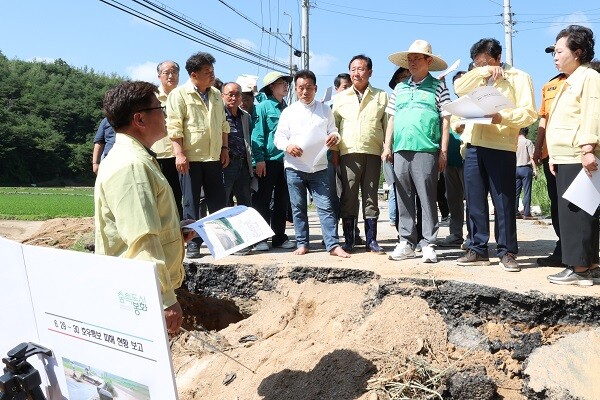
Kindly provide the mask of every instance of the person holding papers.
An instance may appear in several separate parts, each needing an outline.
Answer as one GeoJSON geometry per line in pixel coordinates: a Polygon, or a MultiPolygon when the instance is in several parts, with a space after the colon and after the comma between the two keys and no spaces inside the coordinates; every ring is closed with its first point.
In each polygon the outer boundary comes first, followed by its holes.
{"type": "Polygon", "coordinates": [[[292,210],[297,248],[294,252],[295,255],[303,255],[309,252],[309,226],[307,212],[307,190],[309,191],[316,205],[321,225],[322,233],[326,248],[331,255],[347,258],[351,256],[339,246],[339,239],[336,232],[337,218],[331,203],[331,191],[336,189],[328,184],[327,173],[327,148],[339,143],[340,139],[330,107],[315,99],[317,88],[315,74],[308,70],[300,70],[294,77],[295,89],[298,101],[285,109],[281,115],[274,138],[274,144],[279,149],[285,151],[284,164],[292,210]]]}
{"type": "Polygon", "coordinates": [[[423,239],[421,243],[423,262],[434,263],[438,261],[434,246],[437,240],[438,220],[436,203],[439,172],[443,171],[446,165],[449,134],[449,113],[442,110],[442,105],[450,102],[449,92],[444,81],[434,78],[429,71],[440,71],[447,68],[446,62],[432,53],[431,45],[423,40],[415,40],[407,51],[392,54],[388,58],[395,64],[409,70],[411,77],[407,80],[397,84],[389,101],[386,110],[389,116],[382,156],[383,161],[390,161],[393,154],[393,162],[396,197],[398,205],[398,220],[399,242],[389,257],[392,261],[415,257],[415,248],[418,242],[415,201],[418,194],[422,208],[422,229],[423,239]]]}
{"type": "Polygon", "coordinates": [[[501,61],[502,47],[497,39],[481,39],[472,46],[470,52],[474,68],[453,83],[457,96],[465,96],[479,87],[492,86],[515,105],[516,107],[503,109],[491,115],[491,124],[467,123],[462,137],[467,146],[464,166],[466,199],[471,236],[471,242],[465,255],[457,260],[458,265],[489,265],[488,244],[490,234],[489,221],[488,193],[490,194],[496,213],[495,223],[497,250],[497,255],[504,270],[517,273],[521,269],[515,259],[518,249],[517,241],[515,199],[516,199],[515,174],[517,140],[519,129],[533,124],[537,118],[532,81],[529,75],[501,61]]]}
{"type": "Polygon", "coordinates": [[[599,256],[599,226],[597,209],[592,215],[565,199],[563,195],[574,180],[582,171],[590,177],[598,171],[597,158],[600,154],[600,74],[591,68],[589,63],[594,57],[594,35],[590,29],[582,26],[571,25],[559,32],[554,49],[554,61],[558,70],[567,76],[564,83],[558,90],[550,110],[546,127],[546,139],[550,158],[549,165],[551,172],[555,175],[558,195],[558,211],[560,223],[560,235],[562,251],[562,262],[568,267],[559,273],[547,277],[551,283],[587,286],[600,282],[600,276],[598,268],[599,256]]]}

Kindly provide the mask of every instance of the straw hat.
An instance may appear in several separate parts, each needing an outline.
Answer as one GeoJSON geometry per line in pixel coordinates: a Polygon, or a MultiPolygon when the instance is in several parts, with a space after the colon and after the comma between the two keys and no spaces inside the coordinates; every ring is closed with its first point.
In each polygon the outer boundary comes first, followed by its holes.
{"type": "Polygon", "coordinates": [[[293,82],[292,81],[292,77],[290,76],[277,71],[272,71],[268,73],[267,73],[263,79],[263,87],[259,90],[262,92],[271,84],[278,80],[278,79],[282,78],[289,83],[293,82]]]}
{"type": "Polygon", "coordinates": [[[422,54],[431,57],[433,60],[429,68],[430,71],[441,71],[447,69],[448,66],[446,62],[438,56],[432,54],[432,47],[427,41],[421,40],[415,40],[411,45],[407,51],[399,52],[391,54],[388,58],[392,63],[401,67],[408,68],[408,62],[407,58],[410,53],[422,54]]]}

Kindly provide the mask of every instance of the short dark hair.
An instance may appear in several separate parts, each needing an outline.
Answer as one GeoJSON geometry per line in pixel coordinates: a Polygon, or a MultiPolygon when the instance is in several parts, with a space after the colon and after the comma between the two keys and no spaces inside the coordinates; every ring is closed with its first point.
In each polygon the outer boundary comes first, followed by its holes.
{"type": "Polygon", "coordinates": [[[358,54],[360,55],[355,55],[350,61],[348,65],[348,69],[350,69],[350,67],[353,61],[358,59],[360,60],[364,60],[367,64],[367,68],[370,70],[372,70],[372,62],[371,58],[363,54],[358,54]]]}
{"type": "Polygon", "coordinates": [[[308,70],[300,70],[295,74],[294,78],[294,82],[296,85],[296,83],[299,78],[310,79],[311,79],[316,86],[316,82],[317,83],[315,74],[312,71],[308,70]]]}
{"type": "Polygon", "coordinates": [[[523,127],[525,128],[520,128],[519,133],[519,134],[525,136],[526,138],[529,132],[529,128],[527,127],[523,127]]]}
{"type": "Polygon", "coordinates": [[[471,46],[470,53],[471,59],[475,59],[476,56],[480,54],[489,54],[492,58],[497,59],[499,58],[502,52],[502,47],[500,43],[497,39],[491,38],[486,38],[480,40],[471,46]]]}
{"type": "Polygon", "coordinates": [[[579,56],[580,61],[582,64],[590,62],[594,57],[594,49],[595,41],[593,31],[589,28],[578,25],[570,25],[566,28],[561,30],[557,36],[556,41],[566,36],[566,45],[573,53],[577,50],[581,50],[581,54],[579,56]]]}
{"type": "Polygon", "coordinates": [[[192,72],[196,72],[200,70],[203,66],[208,65],[212,65],[217,61],[210,53],[204,52],[198,52],[187,59],[185,67],[187,72],[191,75],[192,72]]]}
{"type": "Polygon", "coordinates": [[[219,78],[215,78],[215,80],[213,86],[214,87],[218,89],[218,90],[222,92],[223,86],[224,86],[222,81],[219,78]]]}
{"type": "Polygon", "coordinates": [[[457,71],[453,76],[452,81],[453,83],[463,75],[467,73],[468,72],[464,71],[460,70],[462,71],[457,71]]]}
{"type": "Polygon", "coordinates": [[[164,63],[171,62],[175,64],[176,69],[179,73],[180,69],[180,67],[178,63],[174,61],[170,60],[165,60],[157,65],[157,72],[159,75],[162,71],[162,66],[164,63]]]}
{"type": "Polygon", "coordinates": [[[351,80],[351,78],[349,74],[347,73],[339,73],[334,80],[334,85],[335,89],[338,89],[341,84],[341,80],[345,79],[346,80],[350,82],[351,80]]]}
{"type": "Polygon", "coordinates": [[[151,83],[140,81],[125,81],[117,86],[108,90],[105,94],[103,102],[103,110],[108,121],[115,131],[132,123],[133,114],[139,110],[145,108],[150,107],[158,92],[157,86],[151,83]]]}
{"type": "Polygon", "coordinates": [[[591,68],[595,70],[600,73],[600,60],[596,59],[593,59],[593,60],[589,62],[591,68]]]}

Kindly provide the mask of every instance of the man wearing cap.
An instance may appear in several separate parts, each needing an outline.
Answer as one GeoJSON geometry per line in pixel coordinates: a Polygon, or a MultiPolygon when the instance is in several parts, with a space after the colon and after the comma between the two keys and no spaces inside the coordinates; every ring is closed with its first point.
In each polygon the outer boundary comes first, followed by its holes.
{"type": "Polygon", "coordinates": [[[317,88],[314,72],[307,70],[301,70],[294,75],[295,89],[298,101],[287,108],[282,112],[275,135],[274,142],[278,149],[285,150],[284,163],[291,203],[297,248],[294,252],[295,255],[303,255],[309,252],[309,226],[307,212],[307,191],[309,191],[315,203],[319,217],[323,239],[328,252],[332,255],[344,258],[351,257],[340,247],[337,231],[337,216],[331,204],[331,192],[336,190],[335,186],[331,187],[327,179],[327,159],[324,149],[338,143],[340,139],[330,107],[315,99],[317,88]]]}
{"type": "MultiPolygon", "coordinates": [[[[209,212],[213,213],[226,206],[225,188],[223,182],[223,168],[229,164],[228,135],[230,128],[226,118],[220,91],[212,86],[215,80],[214,68],[215,58],[209,53],[200,52],[191,56],[186,62],[186,68],[190,79],[184,84],[172,90],[167,99],[167,130],[173,146],[176,168],[180,174],[189,174],[191,189],[191,196],[185,196],[183,208],[184,218],[199,219],[200,215],[199,208],[202,188],[204,190],[205,200],[209,212]]],[[[188,244],[187,258],[200,258],[199,247],[202,242],[202,238],[196,238],[188,244]]],[[[184,193],[188,192],[182,187],[184,193]]]]}
{"type": "Polygon", "coordinates": [[[447,68],[447,64],[440,57],[433,55],[431,45],[423,40],[415,40],[407,51],[392,54],[389,58],[394,64],[409,70],[411,76],[408,80],[397,84],[388,104],[386,111],[390,114],[382,156],[382,160],[389,160],[393,155],[396,195],[398,204],[399,242],[389,258],[395,260],[401,260],[415,256],[414,250],[418,241],[415,219],[415,202],[418,194],[422,208],[422,229],[423,239],[421,243],[423,262],[437,262],[437,256],[433,247],[437,239],[438,221],[436,202],[437,194],[438,174],[446,167],[449,130],[449,113],[441,109],[443,105],[450,102],[449,92],[444,81],[434,78],[428,71],[440,71],[447,68]]]}
{"type": "Polygon", "coordinates": [[[470,52],[474,68],[454,82],[455,91],[460,97],[481,86],[491,85],[515,104],[515,108],[501,110],[491,116],[491,124],[467,124],[462,137],[466,145],[464,171],[466,198],[471,236],[471,242],[465,255],[457,260],[457,265],[489,265],[488,244],[490,233],[488,198],[490,193],[495,210],[496,251],[504,270],[510,272],[519,272],[520,268],[515,258],[518,251],[515,202],[516,198],[515,173],[517,141],[519,129],[533,124],[537,118],[531,76],[501,61],[502,47],[497,39],[481,39],[472,46],[470,52]]]}
{"type": "MultiPolygon", "coordinates": [[[[263,79],[263,86],[260,90],[268,97],[256,106],[257,119],[252,134],[252,147],[253,161],[255,165],[255,174],[258,179],[258,191],[253,195],[252,202],[253,206],[270,225],[274,233],[272,239],[272,246],[288,249],[294,248],[295,244],[289,240],[285,233],[286,217],[289,204],[289,197],[283,162],[284,152],[274,146],[274,137],[281,113],[287,106],[284,99],[288,92],[289,85],[292,78],[277,71],[271,71],[263,79]],[[272,213],[269,207],[273,198],[273,208],[272,213]]],[[[266,241],[258,243],[254,248],[258,251],[268,251],[269,247],[266,241]]]]}
{"type": "MultiPolygon", "coordinates": [[[[181,185],[180,184],[179,175],[175,163],[175,157],[171,140],[167,136],[153,144],[151,150],[156,153],[156,158],[173,192],[180,218],[183,218],[181,185]]],[[[158,77],[161,83],[157,97],[163,106],[166,106],[167,97],[172,90],[176,88],[179,82],[179,77],[180,67],[175,61],[167,60],[158,64],[157,69],[158,77]]]]}
{"type": "MultiPolygon", "coordinates": [[[[568,76],[561,72],[544,85],[542,89],[542,98],[539,113],[540,118],[539,123],[533,158],[537,165],[542,165],[545,177],[546,177],[547,191],[550,202],[550,207],[552,226],[558,238],[553,251],[549,256],[536,259],[538,265],[543,266],[562,266],[562,255],[560,235],[560,222],[558,218],[558,199],[556,183],[556,178],[551,172],[549,166],[549,155],[545,139],[546,133],[546,126],[548,119],[550,109],[555,97],[568,76]]],[[[545,52],[554,55],[554,45],[546,47],[545,52]]]]}
{"type": "Polygon", "coordinates": [[[341,142],[331,150],[339,150],[340,173],[342,182],[341,207],[342,224],[345,241],[343,248],[346,252],[353,251],[355,235],[354,228],[358,217],[359,207],[358,195],[360,190],[362,195],[363,215],[365,223],[366,250],[379,254],[386,254],[377,241],[377,221],[379,216],[378,191],[381,163],[380,157],[388,119],[385,110],[388,100],[388,95],[384,90],[373,88],[369,82],[372,72],[372,60],[361,53],[353,57],[348,65],[353,86],[336,95],[333,105],[333,112],[337,128],[341,136],[341,142]]]}

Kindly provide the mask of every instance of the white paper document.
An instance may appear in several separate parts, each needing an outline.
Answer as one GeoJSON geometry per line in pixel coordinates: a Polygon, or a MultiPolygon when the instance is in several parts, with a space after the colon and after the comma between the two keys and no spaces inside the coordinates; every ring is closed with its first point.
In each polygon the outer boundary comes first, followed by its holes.
{"type": "MultiPolygon", "coordinates": [[[[564,198],[585,211],[590,215],[594,215],[600,203],[600,175],[599,171],[592,172],[592,177],[588,177],[583,168],[562,196],[564,198]]],[[[600,159],[596,158],[596,162],[600,164],[600,159]]]]}
{"type": "Polygon", "coordinates": [[[186,226],[186,228],[194,229],[207,245],[214,259],[217,260],[272,236],[275,234],[268,224],[256,210],[250,207],[242,206],[235,206],[222,209],[217,212],[186,226]]]}
{"type": "Polygon", "coordinates": [[[461,59],[458,59],[448,68],[440,73],[437,77],[437,79],[441,79],[457,69],[460,64],[461,59]]]}
{"type": "Polygon", "coordinates": [[[323,103],[330,101],[332,97],[332,89],[333,89],[330,85],[326,90],[326,91],[321,101],[323,103]]]}
{"type": "Polygon", "coordinates": [[[299,146],[302,150],[302,156],[299,157],[295,157],[294,162],[300,162],[306,166],[309,171],[313,171],[315,165],[326,158],[326,153],[328,149],[325,143],[325,138],[317,135],[299,135],[292,138],[291,143],[299,146]]]}
{"type": "Polygon", "coordinates": [[[452,114],[462,118],[478,118],[488,116],[496,113],[500,110],[514,108],[514,103],[492,86],[483,86],[477,88],[468,94],[442,106],[442,108],[452,114]]]}

